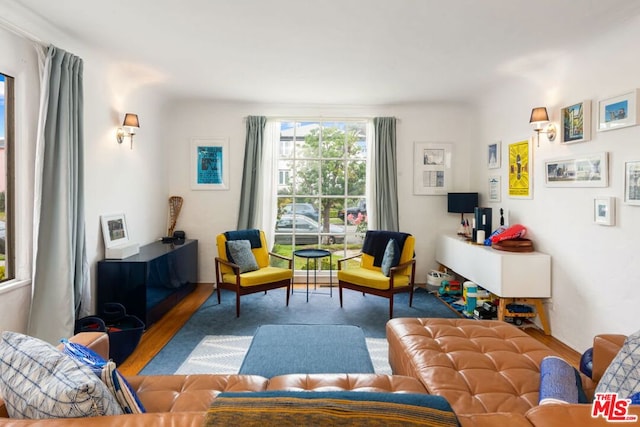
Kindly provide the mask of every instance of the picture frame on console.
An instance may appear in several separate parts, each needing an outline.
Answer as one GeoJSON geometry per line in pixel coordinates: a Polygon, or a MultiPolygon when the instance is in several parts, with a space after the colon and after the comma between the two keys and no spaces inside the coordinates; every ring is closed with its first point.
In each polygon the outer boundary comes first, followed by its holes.
{"type": "Polygon", "coordinates": [[[591,100],[585,100],[565,107],[561,108],[560,112],[561,122],[561,130],[560,134],[562,143],[567,144],[590,141],[591,137],[591,100]]]}
{"type": "Polygon", "coordinates": [[[126,220],[124,213],[113,213],[109,214],[101,215],[101,225],[105,248],[105,258],[110,259],[122,259],[135,254],[139,253],[139,244],[131,242],[126,220]]]}
{"type": "Polygon", "coordinates": [[[229,190],[229,149],[228,138],[192,138],[190,147],[191,167],[190,174],[191,190],[229,190]]]}
{"type": "Polygon", "coordinates": [[[636,125],[640,122],[640,112],[637,107],[637,104],[640,91],[637,88],[624,94],[600,100],[598,104],[598,131],[604,131],[613,130],[636,125]]]}
{"type": "Polygon", "coordinates": [[[452,144],[448,143],[414,142],[414,195],[446,195],[450,186],[450,180],[452,157],[452,144]]]}

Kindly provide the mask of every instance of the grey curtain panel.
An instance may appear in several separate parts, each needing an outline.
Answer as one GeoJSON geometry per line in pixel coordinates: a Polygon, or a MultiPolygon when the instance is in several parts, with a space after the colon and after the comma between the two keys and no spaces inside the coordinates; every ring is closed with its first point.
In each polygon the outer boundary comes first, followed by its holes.
{"type": "Polygon", "coordinates": [[[262,163],[264,144],[264,132],[267,119],[263,116],[248,116],[246,120],[246,138],[241,196],[238,220],[237,229],[246,229],[258,227],[260,211],[259,213],[261,187],[262,163]]]}
{"type": "Polygon", "coordinates": [[[373,119],[374,131],[374,168],[375,174],[373,190],[373,204],[375,208],[375,224],[371,224],[373,229],[399,231],[398,206],[397,181],[396,136],[396,119],[392,117],[377,117],[373,119]]]}
{"type": "Polygon", "coordinates": [[[52,343],[58,342],[60,338],[72,335],[76,316],[79,309],[83,287],[88,285],[88,270],[85,235],[83,148],[83,60],[54,46],[49,46],[45,52],[41,50],[41,101],[36,154],[34,248],[33,296],[29,324],[29,334],[52,343]]]}

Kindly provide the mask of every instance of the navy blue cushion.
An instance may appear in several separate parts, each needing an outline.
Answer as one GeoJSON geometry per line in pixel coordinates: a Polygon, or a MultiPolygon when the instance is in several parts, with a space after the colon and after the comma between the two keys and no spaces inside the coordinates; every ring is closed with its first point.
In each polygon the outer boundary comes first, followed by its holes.
{"type": "Polygon", "coordinates": [[[373,265],[377,267],[381,267],[383,257],[389,240],[392,239],[396,240],[400,253],[402,252],[406,238],[411,234],[400,232],[377,230],[368,230],[366,233],[362,248],[362,252],[374,257],[373,265]]]}
{"type": "Polygon", "coordinates": [[[246,229],[244,230],[228,231],[224,233],[227,241],[234,240],[249,240],[252,249],[259,248],[261,247],[260,231],[257,229],[246,229]]]}

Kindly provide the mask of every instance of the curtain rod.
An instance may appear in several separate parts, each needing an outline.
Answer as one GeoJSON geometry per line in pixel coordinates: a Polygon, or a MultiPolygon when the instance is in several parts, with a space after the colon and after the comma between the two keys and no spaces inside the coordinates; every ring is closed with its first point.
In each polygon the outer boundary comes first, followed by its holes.
{"type": "MultiPolygon", "coordinates": [[[[334,117],[312,116],[264,116],[269,120],[277,120],[281,121],[285,120],[294,121],[355,121],[370,120],[376,117],[340,117],[338,116],[334,117]]],[[[242,121],[246,121],[248,116],[244,116],[242,121]]],[[[399,122],[401,119],[391,116],[399,122]]]]}
{"type": "Polygon", "coordinates": [[[43,46],[49,45],[31,33],[0,17],[0,26],[8,31],[28,40],[43,46]]]}

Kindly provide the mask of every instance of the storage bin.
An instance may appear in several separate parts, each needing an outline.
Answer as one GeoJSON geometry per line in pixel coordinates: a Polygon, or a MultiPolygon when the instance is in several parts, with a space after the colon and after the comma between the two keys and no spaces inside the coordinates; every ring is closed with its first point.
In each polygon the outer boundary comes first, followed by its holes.
{"type": "Polygon", "coordinates": [[[128,356],[133,352],[139,343],[145,328],[144,323],[137,317],[133,315],[127,315],[125,307],[121,304],[117,303],[105,303],[100,316],[91,316],[83,318],[77,320],[75,326],[75,333],[84,332],[106,332],[109,336],[109,357],[118,365],[125,361],[128,356]]]}

